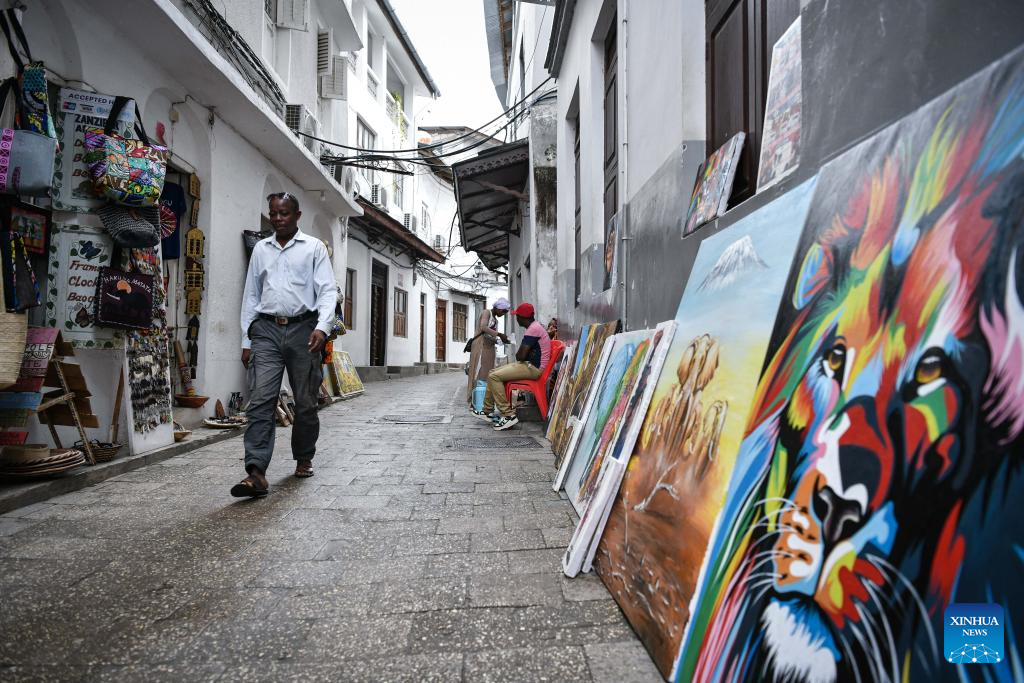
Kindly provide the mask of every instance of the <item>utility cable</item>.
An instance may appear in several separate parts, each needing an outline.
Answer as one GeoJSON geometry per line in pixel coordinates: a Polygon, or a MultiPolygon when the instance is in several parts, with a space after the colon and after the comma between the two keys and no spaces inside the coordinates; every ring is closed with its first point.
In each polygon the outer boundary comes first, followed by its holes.
{"type": "Polygon", "coordinates": [[[300,135],[327,144],[344,149],[358,151],[396,154],[407,153],[417,153],[422,150],[429,150],[441,147],[477,134],[484,134],[483,129],[505,117],[508,113],[527,101],[553,77],[549,76],[532,91],[521,100],[513,104],[506,111],[479,127],[471,130],[459,136],[440,142],[413,148],[382,150],[367,149],[355,146],[347,145],[299,131],[295,131],[300,135]]]}

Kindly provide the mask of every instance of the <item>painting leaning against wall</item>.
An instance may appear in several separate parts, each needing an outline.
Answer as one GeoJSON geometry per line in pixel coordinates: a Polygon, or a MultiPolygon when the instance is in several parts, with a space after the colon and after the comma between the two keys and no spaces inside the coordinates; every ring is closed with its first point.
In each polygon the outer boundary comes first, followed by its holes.
{"type": "Polygon", "coordinates": [[[593,324],[586,327],[577,346],[577,355],[575,363],[575,370],[558,401],[552,414],[546,437],[551,441],[555,457],[555,466],[559,467],[568,447],[581,413],[606,341],[610,337],[618,331],[619,322],[593,324]]]}
{"type": "Polygon", "coordinates": [[[676,314],[677,328],[618,495],[592,563],[666,677],[671,673],[689,616],[688,609],[717,512],[721,508],[732,463],[738,451],[777,310],[814,185],[813,179],[702,242],[676,314]]]}
{"type": "Polygon", "coordinates": [[[720,521],[713,538],[677,674],[678,681],[1012,680],[1020,676],[1019,640],[1009,636],[999,664],[953,665],[939,648],[943,610],[950,603],[998,603],[1005,612],[1004,632],[1020,638],[1024,593],[1024,380],[1024,52],[1019,50],[824,166],[779,313],[770,351],[720,521]]]}
{"type": "Polygon", "coordinates": [[[582,515],[593,490],[590,484],[590,474],[599,471],[605,451],[616,434],[626,406],[646,362],[654,330],[641,330],[615,334],[606,345],[606,350],[614,344],[603,367],[592,384],[588,405],[583,414],[569,451],[555,480],[564,484],[567,496],[577,513],[582,515]]]}

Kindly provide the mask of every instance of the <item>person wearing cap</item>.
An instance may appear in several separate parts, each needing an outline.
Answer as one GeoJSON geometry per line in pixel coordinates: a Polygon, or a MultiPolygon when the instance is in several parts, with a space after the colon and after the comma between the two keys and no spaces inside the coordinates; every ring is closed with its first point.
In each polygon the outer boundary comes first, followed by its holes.
{"type": "Polygon", "coordinates": [[[509,343],[506,334],[497,331],[498,319],[505,317],[511,308],[510,302],[504,298],[498,298],[490,309],[482,312],[479,318],[475,334],[471,342],[471,355],[468,367],[468,384],[467,388],[468,402],[472,407],[473,391],[478,380],[486,381],[489,374],[495,367],[496,359],[496,344],[499,339],[504,343],[509,343]]]}
{"type": "Polygon", "coordinates": [[[265,474],[272,457],[275,443],[276,413],[283,376],[286,371],[295,399],[295,421],[291,436],[291,452],[296,462],[295,477],[305,478],[313,476],[313,460],[319,435],[318,400],[322,377],[322,352],[333,327],[338,288],[325,244],[299,230],[298,221],[301,215],[298,199],[287,192],[269,195],[269,217],[276,234],[257,243],[251,256],[244,291],[241,314],[242,344],[241,361],[248,371],[249,386],[248,429],[244,437],[245,469],[248,475],[229,492],[236,497],[259,497],[267,495],[269,487],[265,474]]]}
{"type": "Polygon", "coordinates": [[[518,325],[526,328],[514,362],[491,371],[488,377],[488,385],[482,413],[473,412],[476,416],[488,421],[495,408],[500,412],[500,416],[493,426],[494,430],[501,431],[508,429],[519,423],[512,406],[506,398],[505,383],[512,381],[538,379],[550,361],[551,343],[547,330],[535,318],[535,310],[532,304],[522,303],[514,311],[518,325]]]}

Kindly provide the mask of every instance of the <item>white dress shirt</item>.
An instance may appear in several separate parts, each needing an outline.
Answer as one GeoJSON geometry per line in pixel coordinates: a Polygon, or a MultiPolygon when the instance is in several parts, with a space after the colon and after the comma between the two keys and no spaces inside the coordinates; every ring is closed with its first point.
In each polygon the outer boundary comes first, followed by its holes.
{"type": "Polygon", "coordinates": [[[253,250],[248,269],[241,310],[242,349],[252,348],[247,330],[260,313],[277,316],[294,317],[314,310],[319,314],[316,328],[329,335],[333,326],[337,296],[337,286],[326,246],[319,240],[299,231],[282,249],[274,236],[259,241],[253,250]]]}

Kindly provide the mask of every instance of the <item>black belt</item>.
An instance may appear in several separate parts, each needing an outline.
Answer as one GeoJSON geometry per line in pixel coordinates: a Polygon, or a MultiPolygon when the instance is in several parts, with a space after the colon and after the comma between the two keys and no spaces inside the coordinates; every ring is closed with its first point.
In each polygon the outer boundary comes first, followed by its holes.
{"type": "Polygon", "coordinates": [[[318,319],[318,314],[312,311],[308,311],[295,317],[277,316],[265,313],[258,313],[258,317],[262,319],[268,320],[282,326],[318,319]]]}

